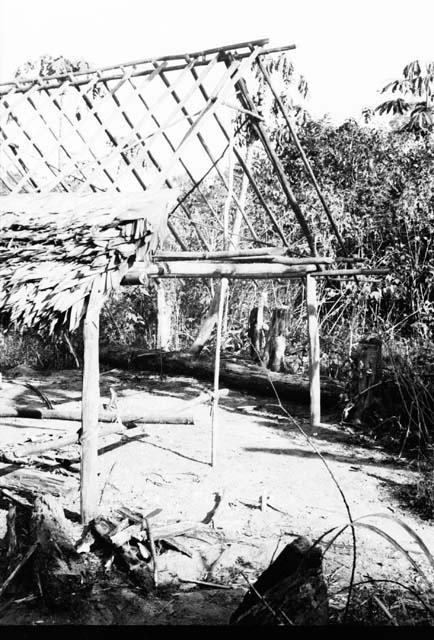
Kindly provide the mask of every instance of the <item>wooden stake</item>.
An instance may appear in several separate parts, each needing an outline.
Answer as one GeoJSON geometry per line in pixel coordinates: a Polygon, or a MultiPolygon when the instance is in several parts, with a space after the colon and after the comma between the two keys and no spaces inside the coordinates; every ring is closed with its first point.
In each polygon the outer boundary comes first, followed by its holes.
{"type": "Polygon", "coordinates": [[[82,523],[86,524],[97,515],[98,501],[99,496],[97,471],[98,465],[98,424],[100,396],[99,389],[99,328],[100,312],[102,304],[102,295],[99,287],[94,287],[90,295],[86,314],[83,326],[84,352],[84,358],[82,392],[81,480],[81,515],[82,523]]]}
{"type": "Polygon", "coordinates": [[[220,357],[222,337],[222,325],[224,306],[228,282],[227,278],[223,278],[221,281],[219,307],[218,314],[217,329],[216,350],[215,355],[213,399],[212,412],[212,422],[211,429],[212,433],[211,452],[211,466],[214,467],[216,463],[218,430],[218,414],[219,385],[220,363],[220,357]]]}
{"type": "Polygon", "coordinates": [[[321,418],[320,397],[320,355],[319,332],[317,305],[316,281],[311,275],[306,275],[306,291],[307,313],[310,367],[309,370],[310,392],[310,407],[311,425],[312,429],[320,425],[321,418]]]}

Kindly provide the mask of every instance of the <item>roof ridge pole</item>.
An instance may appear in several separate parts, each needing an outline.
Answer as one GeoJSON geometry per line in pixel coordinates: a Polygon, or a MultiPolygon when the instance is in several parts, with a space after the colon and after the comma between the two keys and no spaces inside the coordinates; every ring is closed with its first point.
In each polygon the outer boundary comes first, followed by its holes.
{"type": "MultiPolygon", "coordinates": [[[[285,195],[300,225],[308,243],[313,256],[317,256],[314,239],[309,228],[309,226],[293,193],[282,164],[273,147],[263,124],[256,119],[252,121],[252,125],[256,130],[275,169],[285,195]]],[[[235,82],[235,88],[237,91],[237,96],[243,107],[255,112],[256,108],[248,92],[245,78],[241,78],[235,82]]],[[[225,54],[225,62],[227,65],[231,57],[225,54]]]]}
{"type": "Polygon", "coordinates": [[[343,251],[347,256],[347,253],[343,239],[340,233],[330,210],[325,200],[318,182],[308,159],[302,147],[297,134],[293,126],[290,118],[286,110],[280,97],[275,89],[272,80],[260,58],[258,58],[257,63],[267,83],[271,90],[288,127],[288,129],[296,147],[300,154],[301,159],[316,191],[319,198],[337,239],[343,251]]]}

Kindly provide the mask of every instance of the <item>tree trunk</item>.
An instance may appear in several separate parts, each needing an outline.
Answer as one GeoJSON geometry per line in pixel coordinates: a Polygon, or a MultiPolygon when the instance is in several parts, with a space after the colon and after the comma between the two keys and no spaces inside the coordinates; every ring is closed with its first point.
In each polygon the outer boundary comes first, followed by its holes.
{"type": "Polygon", "coordinates": [[[353,388],[357,398],[353,412],[353,418],[357,420],[363,420],[363,416],[369,409],[373,403],[375,395],[375,386],[381,380],[382,372],[382,344],[381,339],[375,336],[370,336],[360,341],[357,350],[352,354],[353,364],[353,388]]]}
{"type": "Polygon", "coordinates": [[[207,341],[208,341],[217,322],[218,316],[219,304],[222,291],[222,282],[220,281],[216,288],[215,294],[211,302],[209,310],[199,330],[199,333],[190,349],[191,354],[198,356],[203,349],[207,341]]]}
{"type": "Polygon", "coordinates": [[[263,361],[266,367],[272,371],[278,372],[283,370],[286,344],[286,338],[289,319],[289,314],[287,310],[283,308],[278,308],[273,311],[267,342],[265,348],[263,361]]]}
{"type": "Polygon", "coordinates": [[[52,496],[41,496],[36,498],[31,519],[32,539],[39,544],[33,566],[36,581],[40,586],[44,599],[48,605],[54,607],[69,608],[79,595],[84,595],[86,591],[92,589],[92,581],[90,577],[83,558],[75,549],[72,533],[61,506],[52,496]]]}
{"type": "Polygon", "coordinates": [[[171,338],[171,306],[169,300],[167,289],[163,281],[158,281],[157,286],[157,348],[166,351],[169,349],[171,338]]]}
{"type": "Polygon", "coordinates": [[[248,333],[250,344],[250,352],[252,360],[258,363],[262,362],[265,339],[264,328],[264,309],[266,306],[267,296],[267,292],[263,291],[260,296],[258,307],[255,307],[251,310],[249,318],[249,328],[248,333]]]}

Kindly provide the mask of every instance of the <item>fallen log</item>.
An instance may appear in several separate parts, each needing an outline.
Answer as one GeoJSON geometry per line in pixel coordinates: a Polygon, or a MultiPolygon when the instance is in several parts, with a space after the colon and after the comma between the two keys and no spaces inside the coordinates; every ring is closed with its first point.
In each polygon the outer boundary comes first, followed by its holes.
{"type": "Polygon", "coordinates": [[[11,542],[11,530],[14,529],[14,543],[8,547],[12,553],[9,557],[9,566],[6,579],[0,586],[0,597],[11,588],[16,588],[15,584],[19,573],[20,589],[37,589],[49,607],[70,608],[77,599],[88,594],[94,584],[95,572],[88,560],[76,551],[73,525],[66,520],[65,513],[58,500],[51,495],[39,495],[29,501],[13,498],[14,508],[16,512],[16,522],[9,519],[8,541],[11,542]]]}
{"type": "MultiPolygon", "coordinates": [[[[226,386],[257,394],[275,396],[274,388],[281,399],[305,403],[310,403],[309,380],[300,376],[269,371],[260,366],[249,363],[222,359],[220,366],[220,379],[226,386]]],[[[166,374],[191,376],[201,379],[212,381],[214,377],[214,366],[212,362],[204,357],[194,358],[191,354],[183,352],[164,352],[156,351],[144,353],[137,350],[122,348],[122,351],[111,348],[103,348],[100,356],[101,362],[126,369],[131,368],[149,372],[156,371],[166,374]]],[[[344,385],[334,380],[324,377],[321,381],[321,398],[324,406],[335,406],[344,390],[344,385]]]]}
{"type": "Polygon", "coordinates": [[[70,492],[75,486],[63,478],[36,470],[15,468],[5,473],[6,469],[0,468],[3,473],[0,478],[0,489],[4,488],[16,491],[34,494],[50,494],[58,496],[63,496],[70,492]]]}
{"type": "MultiPolygon", "coordinates": [[[[15,457],[19,459],[49,451],[55,451],[76,443],[79,443],[80,435],[78,431],[67,436],[42,442],[19,445],[9,452],[9,456],[15,457]]],[[[125,433],[126,429],[117,423],[112,426],[101,430],[99,434],[99,438],[102,438],[108,435],[125,433]]]]}
{"type": "MultiPolygon", "coordinates": [[[[43,407],[39,408],[34,408],[27,406],[4,406],[0,408],[0,418],[13,417],[33,419],[63,420],[70,421],[81,421],[81,408],[63,408],[59,406],[51,410],[43,407]]],[[[182,415],[170,413],[150,413],[124,412],[119,418],[122,423],[133,422],[151,424],[194,424],[194,418],[190,415],[182,415]]],[[[110,411],[101,410],[98,417],[98,421],[112,423],[118,421],[118,414],[110,411]]]]}

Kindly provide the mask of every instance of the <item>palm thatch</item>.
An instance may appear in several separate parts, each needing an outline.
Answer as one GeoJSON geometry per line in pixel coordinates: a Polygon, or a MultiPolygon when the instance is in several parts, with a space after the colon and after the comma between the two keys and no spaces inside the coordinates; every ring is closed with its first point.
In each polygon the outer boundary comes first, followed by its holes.
{"type": "Polygon", "coordinates": [[[0,314],[17,328],[44,327],[52,331],[63,328],[72,331],[77,328],[85,312],[89,295],[95,286],[105,294],[117,287],[128,269],[138,260],[151,261],[153,253],[161,244],[166,234],[168,211],[177,193],[167,189],[152,193],[114,194],[62,194],[58,193],[4,196],[0,198],[0,314]]]}

